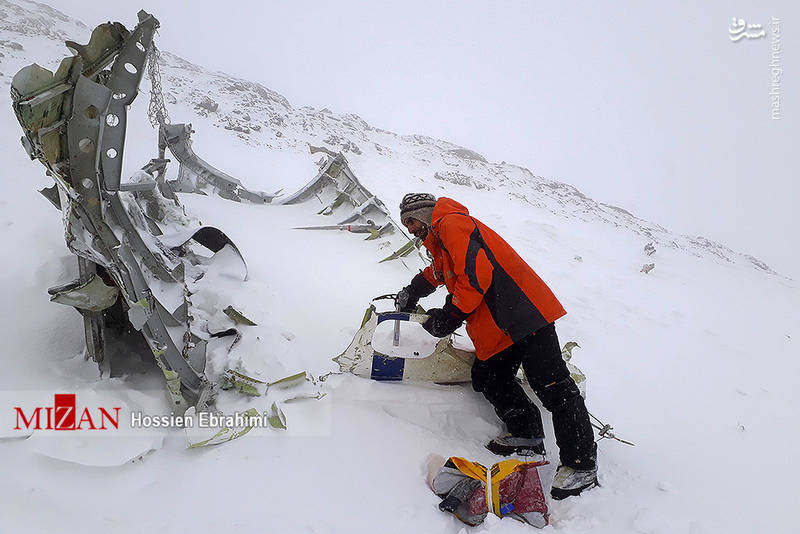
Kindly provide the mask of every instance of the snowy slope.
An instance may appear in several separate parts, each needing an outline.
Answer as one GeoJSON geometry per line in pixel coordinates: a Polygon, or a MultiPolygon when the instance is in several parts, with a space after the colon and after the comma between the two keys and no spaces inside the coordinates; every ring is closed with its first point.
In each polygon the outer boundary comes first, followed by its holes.
{"type": "MultiPolygon", "coordinates": [[[[800,421],[795,383],[800,375],[797,345],[800,328],[797,283],[775,274],[758,261],[706,240],[670,234],[666,229],[585,197],[573,188],[508,164],[494,164],[459,146],[420,136],[402,136],[372,127],[355,116],[292,106],[284,97],[258,85],[204,69],[164,52],[164,85],[172,121],[193,123],[196,153],[257,189],[294,191],[317,172],[306,143],[342,150],[365,185],[394,210],[403,193],[415,189],[454,197],[505,237],[552,287],[569,313],[557,323],[561,341],[578,340],[574,361],[589,375],[588,407],[638,446],[600,441],[601,489],[553,505],[552,529],[564,533],[794,532],[795,481],[800,470],[792,459],[800,421]],[[648,258],[641,248],[652,240],[658,251],[648,258]],[[650,261],[657,267],[646,275],[638,271],[650,261]]],[[[488,464],[495,460],[481,444],[501,429],[489,405],[468,387],[375,383],[352,376],[333,376],[324,383],[324,399],[285,404],[289,430],[258,433],[215,448],[188,450],[181,430],[139,439],[155,451],[117,467],[88,467],[62,458],[98,450],[124,458],[132,437],[95,437],[81,444],[56,436],[1,440],[0,532],[207,532],[235,529],[242,532],[460,532],[464,526],[436,509],[437,500],[424,483],[428,455],[459,455],[488,464]]],[[[258,206],[234,204],[218,198],[183,195],[182,202],[205,223],[223,228],[240,247],[251,269],[247,283],[220,277],[221,306],[233,303],[258,323],[230,355],[268,381],[305,368],[316,377],[336,369],[330,359],[347,347],[371,297],[400,289],[419,265],[376,264],[380,252],[354,234],[292,231],[293,226],[328,223],[312,206],[258,206]]],[[[29,161],[18,142],[21,133],[8,101],[0,109],[0,131],[5,167],[0,186],[0,244],[7,253],[0,279],[3,292],[0,334],[7,351],[0,386],[4,412],[22,395],[32,392],[77,391],[164,412],[163,384],[156,369],[143,363],[121,378],[99,378],[95,365],[84,361],[79,317],[73,310],[47,302],[46,288],[71,278],[74,261],[65,248],[59,214],[35,190],[51,184],[38,163],[29,161]]],[[[52,68],[66,51],[60,39],[88,40],[89,28],[39,3],[0,0],[0,81],[7,86],[16,70],[33,60],[52,68]]],[[[131,111],[125,168],[131,170],[155,156],[155,134],[146,119],[148,81],[131,111]]],[[[490,517],[476,531],[523,532],[531,527],[490,517]]],[[[264,408],[265,399],[222,398],[225,409],[264,408]]],[[[432,307],[444,301],[441,290],[422,303],[432,307]]],[[[552,433],[548,428],[550,460],[557,461],[552,433]]]]}
{"type": "Polygon", "coordinates": [[[216,72],[212,73],[166,52],[164,57],[166,102],[190,107],[214,126],[231,131],[244,143],[252,148],[285,149],[304,149],[309,144],[325,146],[344,153],[352,163],[364,169],[361,174],[369,186],[390,181],[403,185],[400,190],[388,190],[398,195],[409,184],[425,184],[434,189],[450,191],[452,184],[479,190],[497,190],[506,196],[546,210],[560,218],[574,218],[585,221],[600,221],[638,234],[644,242],[652,242],[702,257],[713,257],[732,262],[746,262],[759,269],[772,273],[768,266],[757,259],[700,236],[674,235],[662,226],[639,218],[624,209],[594,201],[572,186],[536,175],[526,168],[504,162],[490,162],[478,153],[448,142],[419,135],[400,135],[373,127],[354,114],[339,115],[327,109],[318,110],[310,107],[293,108],[286,98],[260,85],[216,72]]]}

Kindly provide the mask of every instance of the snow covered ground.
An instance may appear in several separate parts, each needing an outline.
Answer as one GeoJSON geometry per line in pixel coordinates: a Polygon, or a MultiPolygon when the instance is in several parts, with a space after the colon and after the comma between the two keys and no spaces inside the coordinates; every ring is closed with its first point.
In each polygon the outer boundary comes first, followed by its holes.
{"type": "MultiPolygon", "coordinates": [[[[509,241],[552,288],[569,313],[556,324],[561,342],[578,341],[573,360],[588,376],[588,408],[636,447],[602,439],[599,445],[600,487],[581,497],[553,503],[550,529],[566,533],[775,533],[796,531],[796,484],[800,471],[793,453],[800,426],[800,408],[794,387],[799,378],[800,298],[797,282],[764,270],[732,253],[695,255],[688,248],[660,246],[650,258],[642,250],[650,237],[604,217],[575,217],[563,196],[506,187],[482,187],[434,178],[422,159],[410,157],[404,138],[382,132],[392,156],[347,153],[358,178],[393,210],[405,191],[428,191],[457,199],[509,241]],[[657,263],[649,274],[640,273],[643,263],[657,263]]],[[[471,530],[436,508],[438,500],[425,485],[427,457],[459,455],[488,465],[497,460],[482,445],[501,428],[490,406],[467,386],[414,386],[333,375],[321,385],[325,398],[285,404],[288,431],[260,431],[220,446],[188,451],[184,432],[176,428],[156,435],[94,436],[78,442],[57,435],[0,439],[0,532],[290,532],[295,533],[456,532],[471,530]]],[[[292,230],[294,226],[331,223],[312,206],[260,206],[236,204],[219,198],[181,195],[188,210],[208,224],[224,229],[241,249],[251,270],[247,283],[230,276],[217,279],[218,307],[233,304],[256,322],[229,357],[268,382],[305,369],[316,377],[338,369],[331,359],[347,347],[372,296],[396,291],[408,282],[421,264],[376,261],[388,254],[356,234],[292,230]]],[[[7,424],[16,397],[72,391],[161,413],[168,412],[160,371],[145,362],[118,378],[99,377],[95,364],[84,361],[81,322],[74,310],[48,302],[46,288],[71,279],[74,261],[65,248],[59,214],[36,190],[51,184],[38,162],[30,162],[19,144],[20,131],[8,101],[0,109],[0,139],[5,169],[0,185],[0,241],[6,257],[1,274],[0,337],[5,347],[4,372],[0,375],[1,423],[7,424]]],[[[249,140],[200,113],[188,98],[168,104],[173,121],[193,123],[196,153],[257,189],[294,191],[316,174],[315,160],[304,147],[249,140]]],[[[2,58],[3,84],[25,63],[57,59],[64,51],[44,35],[24,36],[4,27],[2,37],[25,45],[2,58]]],[[[148,82],[131,112],[125,169],[132,169],[154,156],[155,134],[145,119],[148,82]]],[[[473,531],[524,532],[531,527],[491,516],[473,531]]],[[[267,408],[267,400],[223,395],[224,409],[267,408]]],[[[424,306],[440,306],[445,296],[442,290],[423,301],[424,306]]],[[[551,427],[547,429],[550,461],[558,461],[551,427]]]]}

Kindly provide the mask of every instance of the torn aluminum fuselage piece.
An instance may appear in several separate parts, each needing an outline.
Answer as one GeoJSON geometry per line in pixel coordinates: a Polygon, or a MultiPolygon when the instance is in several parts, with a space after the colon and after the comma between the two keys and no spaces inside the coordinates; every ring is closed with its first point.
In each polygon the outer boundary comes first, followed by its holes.
{"type": "MultiPolygon", "coordinates": [[[[197,404],[200,410],[213,401],[217,389],[204,375],[206,342],[192,329],[190,292],[186,283],[202,277],[204,265],[187,247],[188,238],[179,244],[167,244],[160,225],[166,227],[186,217],[176,200],[164,198],[153,180],[137,179],[132,187],[122,183],[122,168],[128,108],[137,95],[146,60],[146,52],[160,23],[148,13],[140,10],[138,26],[131,32],[119,23],[103,23],[94,30],[88,45],[68,44],[77,54],[64,60],[55,74],[34,64],[17,73],[12,82],[13,109],[25,133],[22,142],[32,159],[39,158],[55,181],[57,190],[48,192],[48,199],[61,209],[68,248],[78,256],[79,280],[72,289],[55,289],[56,298],[82,309],[88,354],[100,364],[105,359],[105,327],[111,308],[104,308],[111,300],[111,295],[98,295],[97,277],[111,281],[120,293],[115,305],[127,312],[127,319],[142,334],[165,377],[176,411],[197,404]]],[[[192,237],[203,229],[194,228],[187,231],[192,237]]]]}
{"type": "Polygon", "coordinates": [[[372,344],[374,334],[378,325],[385,321],[398,321],[424,323],[429,317],[423,314],[396,312],[377,312],[373,304],[366,311],[362,325],[349,346],[343,353],[333,359],[339,366],[341,372],[349,372],[362,377],[382,381],[431,382],[443,384],[463,383],[471,381],[471,368],[475,358],[475,353],[453,347],[451,336],[440,339],[432,353],[426,357],[416,358],[393,357],[377,351],[372,344]]]}
{"type": "Polygon", "coordinates": [[[92,275],[88,281],[77,280],[63,286],[59,286],[48,289],[48,292],[51,296],[50,301],[74,307],[78,309],[93,312],[99,312],[109,308],[114,305],[120,292],[116,286],[107,286],[99,275],[92,275]]]}
{"type": "Polygon", "coordinates": [[[168,148],[180,164],[177,180],[167,182],[173,192],[177,192],[206,194],[212,193],[229,200],[262,204],[271,202],[278,195],[248,189],[237,179],[214,167],[195,154],[192,148],[191,135],[193,131],[190,124],[162,124],[159,130],[159,148],[168,148]]]}
{"type": "MultiPolygon", "coordinates": [[[[442,384],[471,383],[471,369],[476,357],[475,352],[454,347],[451,335],[439,340],[432,353],[425,357],[406,358],[387,355],[375,349],[373,345],[373,338],[378,325],[385,321],[425,322],[429,316],[423,313],[387,312],[377,312],[373,304],[366,311],[360,328],[345,351],[333,359],[339,366],[339,372],[346,372],[379,381],[428,382],[442,384]]],[[[582,397],[586,398],[586,375],[570,361],[572,356],[571,350],[579,344],[572,342],[567,342],[562,350],[562,356],[573,380],[577,385],[582,397]]],[[[522,367],[516,374],[516,380],[522,384],[528,382],[522,367]]]]}
{"type": "Polygon", "coordinates": [[[318,215],[335,218],[336,223],[300,228],[306,230],[335,230],[369,234],[365,240],[382,239],[394,252],[381,261],[400,258],[417,253],[423,262],[427,261],[421,253],[415,241],[410,239],[393,219],[383,202],[375,196],[358,180],[344,155],[316,147],[311,147],[312,154],[321,152],[326,155],[318,173],[310,182],[293,194],[281,199],[279,205],[290,205],[311,202],[319,204],[318,215]]]}

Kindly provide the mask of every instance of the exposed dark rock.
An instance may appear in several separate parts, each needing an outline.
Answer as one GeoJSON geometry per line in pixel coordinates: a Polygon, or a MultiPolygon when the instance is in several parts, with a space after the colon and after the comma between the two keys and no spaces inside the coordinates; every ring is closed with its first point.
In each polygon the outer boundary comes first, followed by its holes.
{"type": "Polygon", "coordinates": [[[23,51],[24,49],[23,45],[14,41],[0,40],[0,46],[4,46],[2,47],[12,50],[19,51],[23,51]]]}
{"type": "Polygon", "coordinates": [[[457,171],[449,171],[445,172],[436,172],[433,177],[438,180],[445,181],[459,185],[462,185],[479,189],[486,189],[490,190],[495,189],[486,184],[475,180],[469,176],[457,171]]]}
{"type": "Polygon", "coordinates": [[[478,161],[485,163],[488,161],[481,155],[471,150],[464,148],[458,148],[447,150],[447,153],[454,155],[463,159],[478,161]]]}
{"type": "Polygon", "coordinates": [[[217,102],[207,96],[205,96],[197,105],[196,107],[212,112],[216,112],[219,106],[217,102]]]}

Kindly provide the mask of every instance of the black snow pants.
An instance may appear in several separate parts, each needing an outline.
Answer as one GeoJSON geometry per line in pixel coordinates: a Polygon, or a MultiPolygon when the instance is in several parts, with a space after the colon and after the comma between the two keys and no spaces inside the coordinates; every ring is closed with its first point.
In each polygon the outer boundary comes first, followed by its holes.
{"type": "Polygon", "coordinates": [[[472,384],[475,391],[483,393],[511,434],[518,437],[545,437],[540,412],[514,377],[521,364],[531,387],[545,408],[551,412],[555,435],[562,464],[577,469],[590,469],[595,467],[596,457],[596,445],[586,406],[577,386],[570,376],[568,369],[561,355],[561,351],[554,324],[550,324],[484,361],[475,359],[472,369],[472,384]]]}

